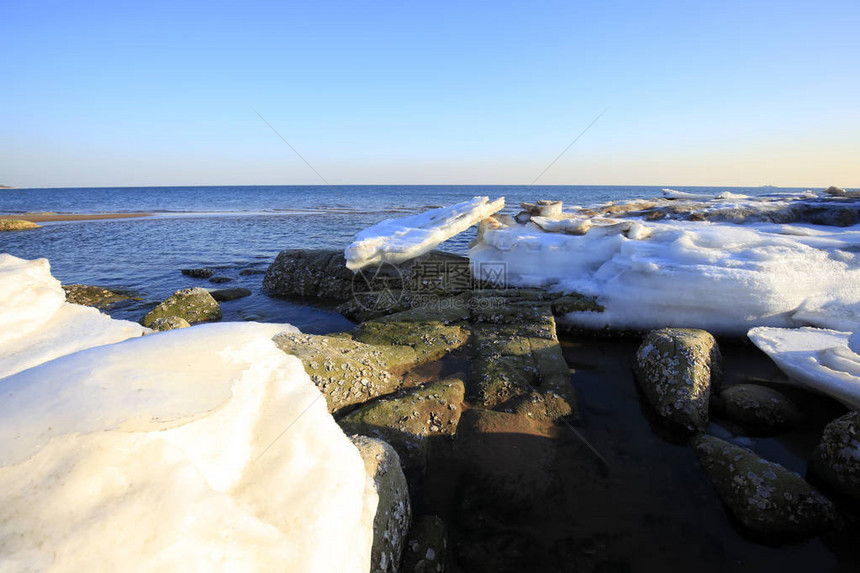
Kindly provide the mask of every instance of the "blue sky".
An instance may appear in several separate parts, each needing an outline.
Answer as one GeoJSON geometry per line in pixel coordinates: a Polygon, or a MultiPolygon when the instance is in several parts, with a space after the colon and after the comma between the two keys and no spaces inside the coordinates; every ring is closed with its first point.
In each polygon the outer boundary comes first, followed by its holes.
{"type": "Polygon", "coordinates": [[[238,184],[313,184],[321,181],[255,114],[256,109],[332,184],[529,184],[604,108],[609,110],[538,182],[543,184],[860,186],[860,1],[781,2],[407,2],[64,2],[4,0],[0,6],[1,70],[4,86],[0,93],[0,184],[23,186],[72,186],[238,184]]]}

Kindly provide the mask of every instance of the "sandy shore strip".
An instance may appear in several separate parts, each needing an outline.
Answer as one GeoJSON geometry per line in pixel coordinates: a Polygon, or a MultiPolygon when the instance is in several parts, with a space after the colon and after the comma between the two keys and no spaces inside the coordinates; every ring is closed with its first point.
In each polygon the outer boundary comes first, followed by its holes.
{"type": "Polygon", "coordinates": [[[67,221],[76,221],[131,218],[150,217],[153,213],[87,213],[83,214],[43,213],[28,213],[24,214],[0,214],[0,219],[20,220],[24,220],[36,223],[67,221]]]}

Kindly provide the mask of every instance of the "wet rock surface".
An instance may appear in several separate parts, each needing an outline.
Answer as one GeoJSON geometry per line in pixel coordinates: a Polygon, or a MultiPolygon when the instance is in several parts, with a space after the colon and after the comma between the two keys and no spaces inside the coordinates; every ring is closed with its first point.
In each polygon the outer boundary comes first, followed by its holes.
{"type": "Polygon", "coordinates": [[[210,290],[209,293],[217,302],[222,302],[234,300],[252,295],[252,290],[245,288],[230,288],[228,289],[224,289],[210,290]]]}
{"type": "Polygon", "coordinates": [[[712,410],[744,429],[746,433],[754,435],[773,435],[795,428],[804,422],[804,415],[797,405],[781,392],[765,386],[750,384],[739,384],[723,389],[717,398],[712,396],[712,410]]]}
{"type": "Polygon", "coordinates": [[[836,525],[836,509],[830,501],[815,490],[801,477],[777,464],[762,459],[749,450],[712,436],[703,435],[695,440],[694,445],[697,455],[721,498],[741,524],[752,533],[779,540],[803,539],[830,529],[836,525]]]}
{"type": "Polygon", "coordinates": [[[660,416],[688,432],[703,431],[707,425],[710,394],[712,390],[718,391],[722,376],[722,359],[715,338],[705,331],[692,329],[667,328],[653,331],[648,334],[637,352],[636,380],[651,405],[660,416]]]}
{"type": "Polygon", "coordinates": [[[203,288],[196,287],[188,289],[183,289],[176,292],[149,312],[141,321],[143,325],[149,327],[153,321],[159,318],[176,317],[184,319],[190,323],[217,320],[223,316],[219,305],[209,293],[203,288]]]}
{"type": "Polygon", "coordinates": [[[838,418],[826,426],[821,441],[814,452],[810,467],[811,473],[835,491],[853,501],[860,509],[860,413],[854,411],[838,418]]]}
{"type": "Polygon", "coordinates": [[[184,275],[192,278],[207,279],[215,275],[215,269],[206,267],[208,268],[192,268],[182,269],[181,272],[184,275]]]}
{"type": "Polygon", "coordinates": [[[371,479],[379,499],[373,527],[373,540],[370,572],[375,573],[398,572],[400,562],[411,521],[412,512],[407,483],[396,451],[384,441],[363,436],[349,436],[365,463],[366,472],[371,479]]]}

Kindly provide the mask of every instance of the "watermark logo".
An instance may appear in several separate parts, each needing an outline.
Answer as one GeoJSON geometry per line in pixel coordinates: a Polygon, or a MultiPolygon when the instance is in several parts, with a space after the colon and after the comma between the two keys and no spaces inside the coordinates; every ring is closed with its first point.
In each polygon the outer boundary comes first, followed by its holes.
{"type": "Polygon", "coordinates": [[[428,260],[414,262],[410,265],[400,266],[384,263],[377,267],[357,270],[353,276],[352,290],[355,303],[361,310],[384,313],[397,309],[424,307],[446,310],[456,305],[468,305],[470,310],[474,304],[487,305],[488,301],[483,298],[477,301],[456,299],[457,295],[467,292],[480,292],[487,289],[500,290],[507,288],[507,266],[505,262],[478,262],[473,266],[466,260],[428,260]]]}
{"type": "Polygon", "coordinates": [[[389,263],[383,263],[377,267],[360,269],[354,273],[352,280],[352,294],[357,306],[363,310],[374,312],[387,312],[401,305],[404,298],[404,284],[403,275],[399,267],[389,263]]]}

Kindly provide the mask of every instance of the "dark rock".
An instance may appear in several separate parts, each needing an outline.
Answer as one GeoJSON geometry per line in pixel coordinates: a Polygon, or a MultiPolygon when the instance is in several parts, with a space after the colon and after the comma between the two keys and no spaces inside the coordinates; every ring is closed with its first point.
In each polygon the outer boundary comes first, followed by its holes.
{"type": "Polygon", "coordinates": [[[211,277],[215,274],[215,270],[211,268],[192,268],[188,269],[182,269],[181,271],[183,275],[188,276],[192,278],[196,278],[207,279],[211,277]]]}
{"type": "Polygon", "coordinates": [[[769,387],[752,384],[739,384],[724,389],[718,397],[712,397],[716,412],[742,427],[748,433],[756,435],[773,435],[800,425],[804,419],[803,414],[791,400],[783,394],[769,387]]]}
{"type": "Polygon", "coordinates": [[[813,455],[809,469],[811,473],[833,489],[860,505],[860,413],[854,411],[836,419],[826,426],[822,438],[813,455]]]}
{"type": "Polygon", "coordinates": [[[834,196],[846,196],[847,194],[844,189],[837,186],[829,186],[824,192],[829,195],[834,196]]]}
{"type": "Polygon", "coordinates": [[[442,573],[446,572],[447,541],[447,529],[444,522],[438,516],[421,516],[415,520],[408,534],[400,569],[401,573],[442,573]]]}
{"type": "Polygon", "coordinates": [[[240,277],[241,276],[246,276],[255,275],[266,274],[266,270],[256,269],[244,269],[239,272],[240,277]]]}
{"type": "Polygon", "coordinates": [[[221,284],[233,281],[233,279],[229,277],[223,276],[217,276],[209,279],[209,282],[217,284],[221,284]]]}
{"type": "Polygon", "coordinates": [[[149,312],[141,321],[143,325],[149,327],[156,318],[181,317],[190,323],[221,319],[222,313],[219,305],[205,289],[200,288],[180,289],[149,312]]]}
{"type": "Polygon", "coordinates": [[[209,291],[211,296],[217,301],[220,302],[229,301],[249,296],[252,294],[252,290],[245,288],[240,288],[236,288],[222,289],[209,291]]]}
{"type": "Polygon", "coordinates": [[[703,330],[667,328],[650,332],[638,349],[635,369],[636,379],[646,398],[659,415],[681,428],[693,433],[703,431],[708,423],[709,398],[712,390],[717,391],[722,378],[722,360],[719,348],[713,336],[703,330]]]}
{"type": "Polygon", "coordinates": [[[293,249],[281,252],[267,270],[262,287],[273,296],[284,297],[313,297],[334,300],[345,301],[352,297],[354,273],[346,268],[342,251],[293,249]]]}
{"type": "Polygon", "coordinates": [[[148,327],[155,331],[165,331],[175,329],[191,327],[191,324],[186,319],[175,316],[167,316],[153,319],[148,327]]]}
{"type": "Polygon", "coordinates": [[[89,306],[101,309],[105,309],[116,303],[131,299],[129,295],[116,292],[106,288],[96,286],[77,284],[63,286],[66,296],[68,302],[85,306],[89,306]]]}
{"type": "Polygon", "coordinates": [[[596,302],[593,297],[589,297],[575,293],[571,293],[552,301],[552,312],[558,316],[573,312],[604,312],[604,307],[596,302]]]}
{"type": "Polygon", "coordinates": [[[455,433],[461,415],[465,392],[464,382],[456,377],[429,383],[417,388],[405,390],[391,396],[377,400],[342,418],[339,423],[345,432],[372,436],[380,438],[391,444],[398,452],[402,461],[410,468],[420,469],[424,466],[426,453],[426,438],[434,436],[451,436],[455,433]]]}
{"type": "Polygon", "coordinates": [[[379,499],[373,525],[373,541],[370,568],[371,573],[396,573],[399,567],[411,520],[411,507],[407,483],[396,451],[384,441],[363,436],[349,436],[364,461],[368,476],[372,478],[379,499]]]}
{"type": "Polygon", "coordinates": [[[836,510],[832,503],[814,489],[798,475],[777,464],[762,459],[749,450],[712,436],[702,435],[695,440],[694,445],[697,455],[722,500],[734,516],[748,532],[775,540],[797,540],[813,536],[832,528],[836,522],[836,510]]]}

